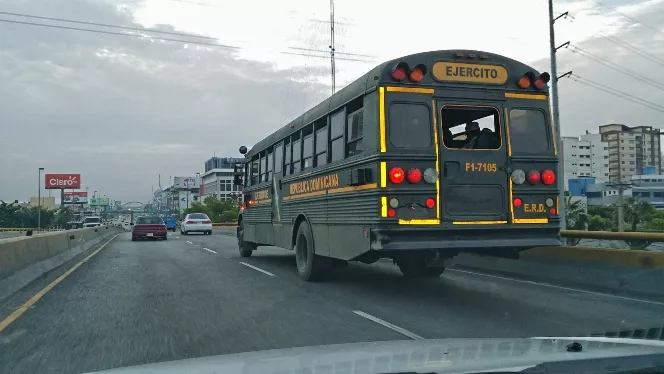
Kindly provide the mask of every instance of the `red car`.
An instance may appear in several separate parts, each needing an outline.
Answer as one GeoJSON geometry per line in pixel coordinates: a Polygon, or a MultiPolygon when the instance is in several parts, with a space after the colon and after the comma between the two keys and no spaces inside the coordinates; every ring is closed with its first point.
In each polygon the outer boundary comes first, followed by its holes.
{"type": "Polygon", "coordinates": [[[167,232],[166,225],[160,217],[148,216],[137,217],[135,223],[130,223],[132,227],[132,241],[136,241],[138,239],[160,239],[167,240],[167,232]]]}

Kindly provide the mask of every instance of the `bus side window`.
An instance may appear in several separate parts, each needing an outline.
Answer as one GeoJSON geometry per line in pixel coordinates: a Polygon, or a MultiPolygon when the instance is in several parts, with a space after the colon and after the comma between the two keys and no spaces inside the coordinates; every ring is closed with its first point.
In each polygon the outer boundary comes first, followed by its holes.
{"type": "Polygon", "coordinates": [[[363,111],[364,110],[360,109],[348,115],[347,124],[347,152],[349,157],[361,153],[363,150],[363,111]]]}
{"type": "Polygon", "coordinates": [[[328,141],[327,126],[324,127],[316,131],[315,136],[315,143],[316,161],[315,166],[321,166],[327,164],[327,146],[328,141]]]}
{"type": "Polygon", "coordinates": [[[278,144],[280,145],[275,146],[274,155],[274,174],[277,174],[282,172],[283,162],[283,148],[282,144],[278,144]]]}
{"type": "Polygon", "coordinates": [[[273,165],[274,161],[273,154],[272,152],[268,151],[266,159],[266,181],[268,182],[272,181],[273,165]]]}
{"type": "Polygon", "coordinates": [[[284,176],[286,176],[292,174],[291,159],[291,144],[287,138],[285,146],[284,165],[284,176]]]}
{"type": "Polygon", "coordinates": [[[255,185],[258,184],[259,171],[258,156],[256,155],[252,161],[251,164],[251,185],[255,185]]]}
{"type": "Polygon", "coordinates": [[[266,171],[265,154],[266,153],[262,152],[260,158],[260,163],[259,161],[260,169],[260,177],[258,183],[264,182],[266,179],[266,171]]]}
{"type": "Polygon", "coordinates": [[[345,156],[344,141],[345,109],[341,109],[341,110],[331,115],[330,120],[330,161],[332,162],[343,159],[345,156]]]}
{"type": "Polygon", "coordinates": [[[251,185],[250,172],[250,163],[246,162],[245,161],[244,168],[244,180],[245,186],[249,186],[251,185]]]}
{"type": "Polygon", "coordinates": [[[308,125],[303,131],[304,136],[303,137],[302,147],[303,159],[303,169],[309,169],[313,167],[313,125],[308,125]]]}
{"type": "Polygon", "coordinates": [[[292,162],[293,167],[292,170],[293,174],[298,174],[301,170],[301,142],[298,138],[297,140],[293,140],[292,145],[292,156],[293,164],[292,162]]]}

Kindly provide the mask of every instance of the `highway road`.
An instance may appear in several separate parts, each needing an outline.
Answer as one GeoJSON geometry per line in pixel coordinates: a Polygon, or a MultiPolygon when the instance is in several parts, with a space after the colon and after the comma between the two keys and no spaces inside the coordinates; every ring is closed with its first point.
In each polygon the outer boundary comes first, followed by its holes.
{"type": "Polygon", "coordinates": [[[216,232],[212,236],[171,234],[168,241],[132,242],[129,233],[122,233],[73,271],[65,273],[83,259],[74,259],[0,304],[0,352],[2,373],[78,373],[132,365],[255,350],[365,341],[434,338],[512,337],[580,335],[624,328],[661,327],[664,303],[613,296],[580,290],[450,269],[439,279],[411,281],[402,278],[397,268],[387,261],[371,265],[354,264],[339,270],[322,283],[305,283],[298,278],[292,252],[274,248],[261,249],[248,259],[239,257],[234,237],[216,232]],[[50,289],[43,289],[63,275],[62,280],[50,289]]]}

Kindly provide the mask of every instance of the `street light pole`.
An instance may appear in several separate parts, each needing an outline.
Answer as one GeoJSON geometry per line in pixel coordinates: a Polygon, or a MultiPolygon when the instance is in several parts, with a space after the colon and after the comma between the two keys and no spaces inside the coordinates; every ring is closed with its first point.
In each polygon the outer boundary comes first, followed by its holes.
{"type": "Polygon", "coordinates": [[[38,169],[38,225],[37,225],[39,230],[41,227],[41,173],[44,169],[45,168],[41,167],[39,168],[38,169]]]}

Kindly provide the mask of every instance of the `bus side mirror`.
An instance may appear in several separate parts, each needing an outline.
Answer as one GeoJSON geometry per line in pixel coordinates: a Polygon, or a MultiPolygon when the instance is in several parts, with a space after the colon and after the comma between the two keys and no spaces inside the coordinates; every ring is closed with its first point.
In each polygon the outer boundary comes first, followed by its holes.
{"type": "Polygon", "coordinates": [[[235,185],[239,185],[239,186],[243,185],[243,181],[242,178],[244,173],[243,170],[243,164],[235,164],[233,167],[233,177],[234,175],[233,184],[235,185]]]}

